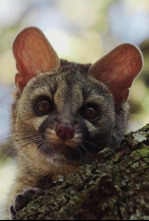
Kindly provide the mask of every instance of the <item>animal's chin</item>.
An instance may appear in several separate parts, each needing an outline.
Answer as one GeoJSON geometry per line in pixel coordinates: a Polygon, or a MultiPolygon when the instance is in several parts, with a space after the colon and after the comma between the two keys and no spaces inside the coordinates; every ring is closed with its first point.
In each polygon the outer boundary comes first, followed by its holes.
{"type": "Polygon", "coordinates": [[[43,142],[42,149],[41,147],[41,143],[40,141],[40,145],[37,145],[40,152],[46,156],[46,158],[47,158],[53,162],[51,163],[70,164],[76,164],[83,165],[92,162],[97,154],[97,153],[99,150],[100,149],[96,149],[94,146],[88,145],[80,142],[76,142],[70,141],[72,142],[65,141],[67,142],[59,140],[59,142],[54,140],[48,142],[44,140],[43,142]]]}
{"type": "Polygon", "coordinates": [[[82,162],[86,160],[87,160],[87,155],[86,151],[81,149],[81,145],[79,148],[79,146],[75,148],[73,148],[69,146],[65,146],[65,150],[63,152],[61,149],[61,151],[52,147],[48,146],[50,147],[47,147],[44,151],[43,149],[43,153],[50,157],[51,158],[55,159],[55,160],[67,163],[72,162],[76,163],[77,162],[82,162]]]}
{"type": "Polygon", "coordinates": [[[87,151],[83,146],[82,144],[77,144],[72,146],[68,144],[63,142],[59,143],[53,143],[51,141],[49,145],[49,143],[45,143],[45,145],[42,145],[42,149],[41,146],[37,145],[39,150],[43,154],[48,158],[52,160],[52,162],[59,162],[67,164],[69,164],[69,162],[76,164],[77,163],[84,164],[83,162],[87,163],[89,156],[88,152],[87,151]]]}
{"type": "Polygon", "coordinates": [[[47,162],[49,162],[54,165],[54,166],[59,168],[60,166],[61,168],[61,169],[65,167],[67,167],[67,169],[70,168],[70,169],[74,167],[75,168],[79,166],[81,166],[85,164],[86,163],[78,159],[76,160],[72,160],[71,158],[71,160],[65,156],[61,154],[55,154],[53,157],[49,156],[51,157],[46,157],[47,162]]]}

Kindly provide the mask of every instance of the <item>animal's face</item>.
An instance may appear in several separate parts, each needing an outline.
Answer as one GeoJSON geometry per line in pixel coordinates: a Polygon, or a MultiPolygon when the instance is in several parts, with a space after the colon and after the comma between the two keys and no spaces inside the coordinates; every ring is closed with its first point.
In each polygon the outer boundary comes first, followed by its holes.
{"type": "Polygon", "coordinates": [[[32,144],[36,145],[36,150],[47,157],[47,156],[53,161],[59,161],[63,160],[78,161],[89,160],[92,153],[96,153],[109,144],[111,131],[115,125],[115,109],[113,96],[109,91],[106,86],[96,80],[89,74],[84,71],[81,74],[79,66],[70,64],[68,70],[62,73],[58,73],[43,75],[41,75],[29,82],[16,104],[15,111],[15,119],[14,132],[18,141],[18,150],[28,154],[32,154],[32,144]]]}

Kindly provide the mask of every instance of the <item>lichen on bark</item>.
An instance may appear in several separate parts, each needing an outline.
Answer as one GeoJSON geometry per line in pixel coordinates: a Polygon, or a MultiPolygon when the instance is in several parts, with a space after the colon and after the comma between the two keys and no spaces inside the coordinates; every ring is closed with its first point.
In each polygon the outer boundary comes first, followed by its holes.
{"type": "Polygon", "coordinates": [[[43,195],[39,197],[35,197],[33,201],[23,210],[16,215],[16,220],[44,220],[101,220],[149,220],[149,193],[148,195],[149,187],[149,124],[143,128],[137,131],[126,135],[119,148],[115,151],[107,148],[98,154],[97,158],[92,165],[81,166],[77,172],[64,178],[64,180],[53,184],[51,188],[46,189],[43,195]]]}

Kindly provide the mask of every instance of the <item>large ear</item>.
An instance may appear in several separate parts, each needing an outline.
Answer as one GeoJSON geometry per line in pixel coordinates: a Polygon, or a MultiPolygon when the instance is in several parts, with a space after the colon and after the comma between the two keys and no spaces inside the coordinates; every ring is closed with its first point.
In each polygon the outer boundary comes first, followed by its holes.
{"type": "Polygon", "coordinates": [[[129,44],[122,44],[117,47],[108,54],[101,59],[97,61],[94,65],[92,65],[89,71],[96,79],[102,82],[106,85],[107,85],[109,89],[113,94],[115,98],[116,105],[126,101],[128,97],[129,93],[129,88],[131,87],[132,83],[135,78],[140,72],[142,68],[143,64],[143,58],[141,53],[139,49],[133,45],[129,44]]]}
{"type": "Polygon", "coordinates": [[[34,27],[29,27],[31,28],[24,29],[17,37],[14,42],[13,49],[13,50],[17,65],[17,68],[19,72],[20,73],[16,74],[15,81],[16,85],[21,93],[30,79],[41,73],[46,73],[50,71],[54,70],[60,67],[60,61],[56,53],[44,35],[39,29],[34,27]]]}

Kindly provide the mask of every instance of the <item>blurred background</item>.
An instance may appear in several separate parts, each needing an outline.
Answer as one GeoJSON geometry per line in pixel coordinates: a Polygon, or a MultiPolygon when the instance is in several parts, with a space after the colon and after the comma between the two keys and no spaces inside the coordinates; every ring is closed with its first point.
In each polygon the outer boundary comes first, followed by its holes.
{"type": "Polygon", "coordinates": [[[106,0],[102,1],[98,0],[29,0],[22,1],[18,0],[0,0],[0,182],[0,219],[3,219],[2,211],[5,197],[9,190],[15,174],[15,163],[9,158],[9,154],[11,145],[10,136],[10,116],[11,104],[13,101],[13,92],[15,91],[14,82],[14,77],[16,72],[15,63],[12,53],[12,44],[17,34],[24,28],[30,26],[36,26],[43,30],[60,57],[72,61],[83,63],[91,63],[97,60],[116,46],[121,43],[128,42],[138,45],[141,49],[144,55],[145,61],[143,72],[137,79],[133,85],[130,97],[131,110],[130,121],[128,131],[135,130],[149,123],[149,116],[148,112],[149,106],[149,89],[148,91],[149,82],[149,0],[106,0]]]}

